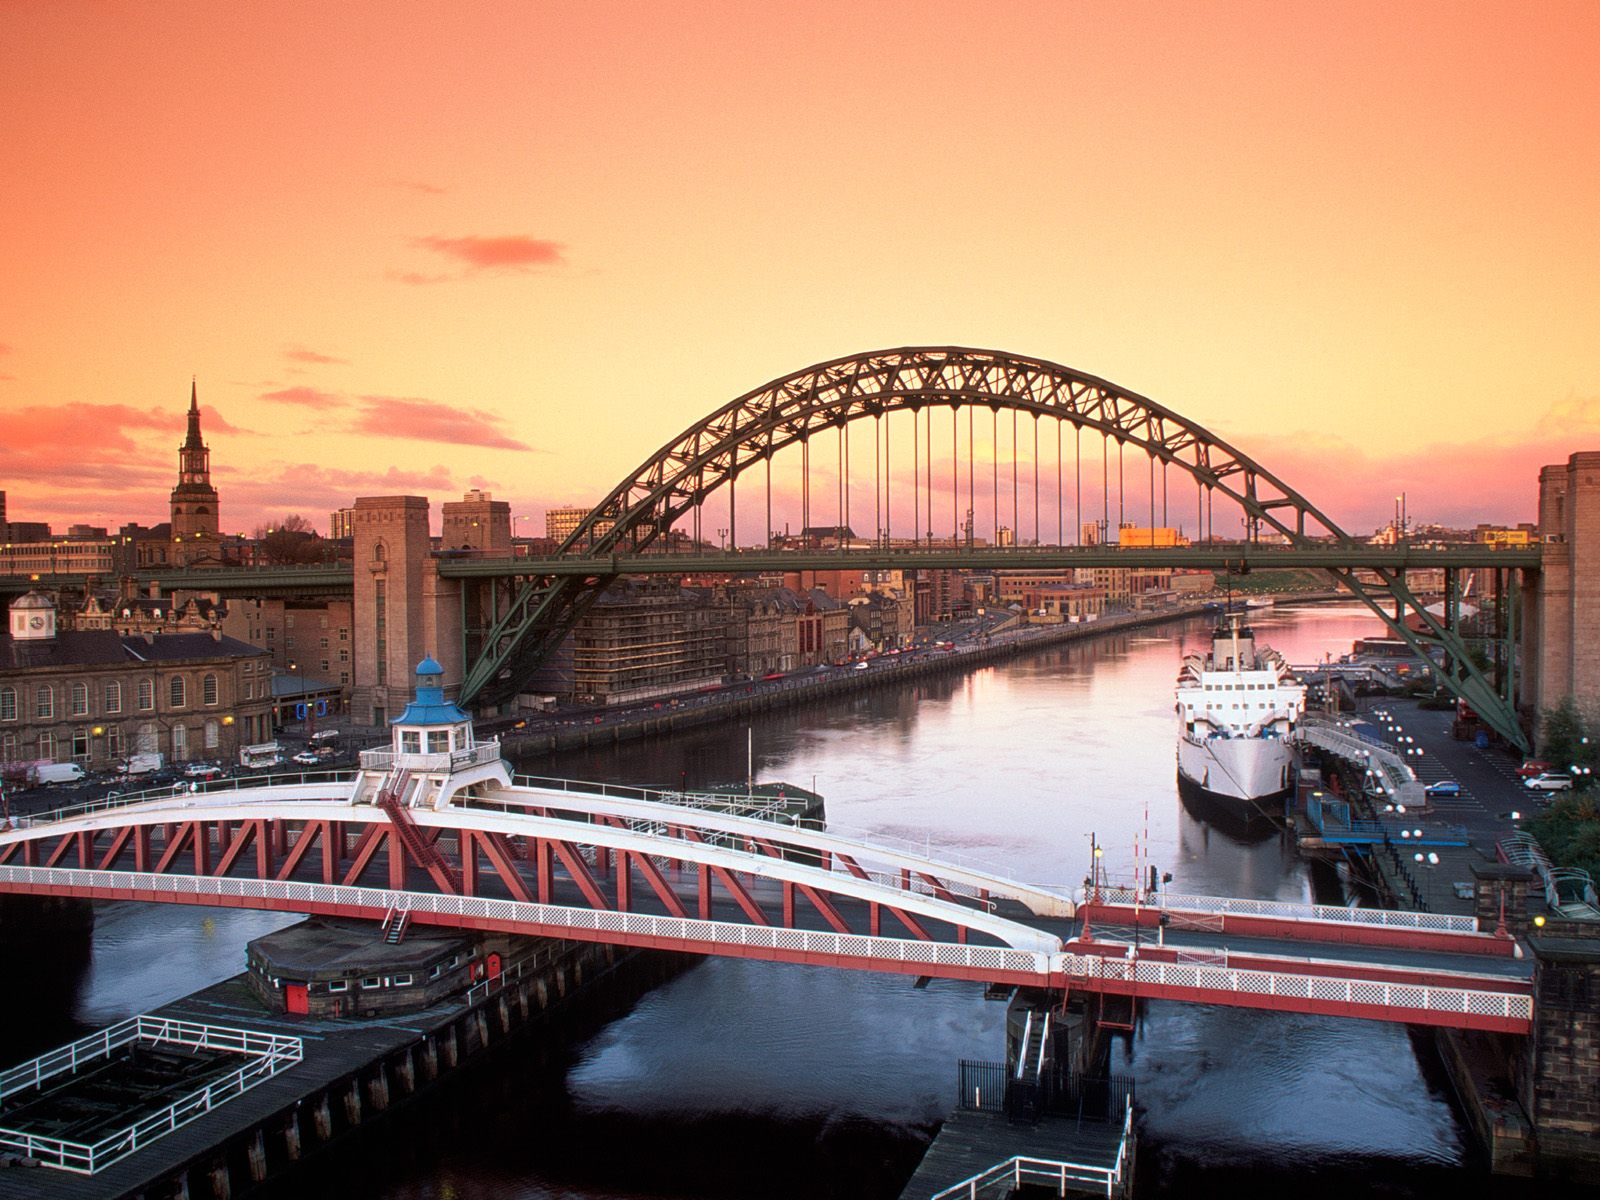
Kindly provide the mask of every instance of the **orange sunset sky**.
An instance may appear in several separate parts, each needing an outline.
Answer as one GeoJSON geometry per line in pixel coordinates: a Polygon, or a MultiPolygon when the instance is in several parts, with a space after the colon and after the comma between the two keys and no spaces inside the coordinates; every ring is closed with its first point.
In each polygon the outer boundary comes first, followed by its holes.
{"type": "Polygon", "coordinates": [[[1382,523],[1402,489],[1419,521],[1531,520],[1538,466],[1600,445],[1600,11],[1596,3],[652,3],[168,3],[9,3],[0,8],[0,479],[13,521],[164,521],[192,375],[196,377],[227,532],[302,512],[325,531],[328,512],[363,494],[420,493],[438,503],[483,486],[540,532],[546,505],[594,502],[662,443],[734,396],[810,363],[875,348],[925,343],[989,347],[1053,359],[1140,392],[1232,440],[1354,531],[1382,523]]]}

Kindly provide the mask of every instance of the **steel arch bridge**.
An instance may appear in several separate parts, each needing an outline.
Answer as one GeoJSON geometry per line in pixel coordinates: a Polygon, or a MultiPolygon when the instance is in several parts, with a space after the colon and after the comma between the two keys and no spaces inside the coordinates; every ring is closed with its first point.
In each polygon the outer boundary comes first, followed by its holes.
{"type": "MultiPolygon", "coordinates": [[[[1033,417],[1032,489],[1035,532],[1039,527],[1039,420],[1054,419],[1057,423],[1057,527],[1063,533],[1061,428],[1073,426],[1077,467],[1073,479],[1081,513],[1083,431],[1102,437],[1102,510],[1109,516],[1110,446],[1116,444],[1119,515],[1127,492],[1122,450],[1130,446],[1149,458],[1149,515],[1156,524],[1159,467],[1160,513],[1168,513],[1168,473],[1175,469],[1194,484],[1196,518],[1202,532],[1214,535],[1213,502],[1218,498],[1239,510],[1252,543],[1263,529],[1283,536],[1293,547],[1356,550],[1359,544],[1297,490],[1255,460],[1196,423],[1137,393],[1056,363],[1006,352],[956,347],[910,347],[857,354],[808,367],[768,383],[725,404],[652,454],[596,506],[559,548],[562,558],[594,561],[593,575],[547,575],[524,580],[486,628],[461,690],[462,701],[496,703],[512,696],[617,576],[619,558],[648,554],[669,543],[676,527],[687,522],[698,545],[708,498],[726,491],[726,524],[718,532],[737,538],[737,484],[757,468],[763,473],[767,539],[772,535],[772,462],[784,450],[800,451],[802,524],[810,528],[813,441],[832,432],[838,528],[849,526],[854,472],[865,474],[859,447],[852,467],[850,433],[852,426],[871,425],[872,515],[886,545],[895,519],[888,421],[900,413],[911,415],[911,487],[915,544],[935,521],[935,494],[949,483],[950,545],[958,545],[961,529],[961,412],[967,412],[966,535],[970,544],[978,474],[973,462],[977,411],[991,412],[992,490],[997,531],[1001,514],[999,413],[1012,413],[1011,494],[1013,515],[1020,511],[1018,416],[1033,417]],[[950,446],[949,473],[934,481],[935,411],[949,410],[950,424],[938,430],[939,448],[950,446]]],[[[1452,621],[1453,600],[1441,620],[1406,585],[1403,569],[1375,566],[1364,581],[1349,564],[1325,569],[1420,655],[1445,651],[1444,682],[1501,735],[1526,748],[1507,673],[1502,689],[1474,662],[1452,621]]]]}
{"type": "Polygon", "coordinates": [[[1065,893],[893,846],[784,823],[757,803],[739,814],[697,806],[681,793],[618,795],[497,780],[451,790],[447,779],[396,770],[106,802],[23,819],[0,832],[0,893],[232,907],[369,919],[398,936],[409,923],[1042,989],[1078,991],[1523,1034],[1535,1018],[1529,971],[1507,936],[1484,933],[1468,918],[1201,897],[1166,897],[1159,912],[1129,889],[1098,890],[1081,904],[1065,893]],[[1165,945],[1105,937],[1105,927],[1153,926],[1160,916],[1173,929],[1165,945]],[[1248,938],[1250,949],[1230,951],[1227,938],[1248,938]]]}

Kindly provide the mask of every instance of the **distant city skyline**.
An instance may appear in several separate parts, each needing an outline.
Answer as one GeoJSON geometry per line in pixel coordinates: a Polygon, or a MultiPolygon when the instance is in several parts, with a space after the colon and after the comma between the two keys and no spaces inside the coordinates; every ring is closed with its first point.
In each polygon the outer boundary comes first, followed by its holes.
{"type": "Polygon", "coordinates": [[[1233,3],[1190,9],[1099,5],[639,4],[567,8],[466,4],[436,11],[290,2],[233,11],[202,4],[9,6],[0,12],[0,171],[8,185],[0,242],[10,285],[0,297],[0,477],[14,521],[104,524],[165,520],[191,375],[196,377],[224,532],[246,532],[297,512],[321,529],[358,495],[413,493],[441,502],[486,489],[541,533],[545,508],[595,502],[665,441],[735,396],[811,363],[877,347],[957,343],[1052,359],[1150,397],[1238,445],[1357,534],[1384,524],[1401,490],[1415,519],[1451,525],[1532,520],[1539,467],[1600,444],[1600,236],[1590,214],[1600,187],[1600,84],[1586,59],[1600,39],[1600,9],[1584,4],[1478,4],[1462,9],[1233,3]]]}

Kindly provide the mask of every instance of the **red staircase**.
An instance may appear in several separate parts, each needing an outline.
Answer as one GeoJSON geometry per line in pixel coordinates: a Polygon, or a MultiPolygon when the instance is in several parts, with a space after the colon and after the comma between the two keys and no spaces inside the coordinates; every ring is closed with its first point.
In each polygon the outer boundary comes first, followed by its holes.
{"type": "Polygon", "coordinates": [[[377,804],[385,813],[398,836],[407,855],[416,863],[426,869],[440,889],[448,893],[458,895],[462,893],[462,882],[459,874],[435,844],[414,820],[402,800],[411,772],[402,770],[393,775],[378,795],[377,804]]]}

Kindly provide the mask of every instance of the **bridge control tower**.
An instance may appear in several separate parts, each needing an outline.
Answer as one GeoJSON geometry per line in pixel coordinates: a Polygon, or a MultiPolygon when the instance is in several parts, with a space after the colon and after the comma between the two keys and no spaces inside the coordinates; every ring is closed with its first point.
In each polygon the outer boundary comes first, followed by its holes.
{"type": "Polygon", "coordinates": [[[496,787],[510,787],[512,781],[497,739],[478,742],[470,716],[445,696],[443,667],[430,656],[416,666],[414,695],[402,713],[391,721],[391,743],[389,749],[363,751],[360,757],[361,772],[353,794],[353,802],[393,803],[403,807],[445,807],[461,790],[486,781],[496,787]]]}

